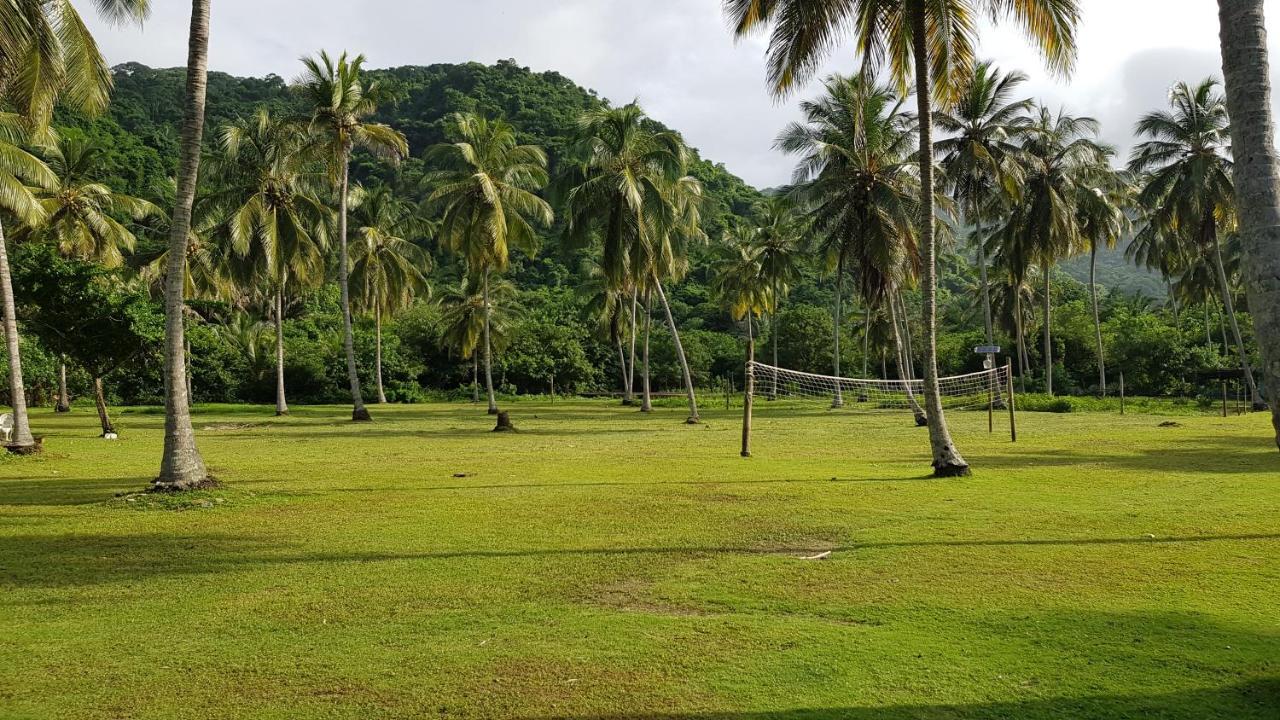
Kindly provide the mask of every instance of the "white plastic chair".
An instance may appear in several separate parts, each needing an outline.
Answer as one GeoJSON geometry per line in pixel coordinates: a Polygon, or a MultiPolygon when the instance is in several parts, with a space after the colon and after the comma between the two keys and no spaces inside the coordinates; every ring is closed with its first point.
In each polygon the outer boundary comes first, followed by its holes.
{"type": "Polygon", "coordinates": [[[9,413],[0,414],[0,434],[3,434],[4,442],[11,442],[14,425],[13,415],[9,413]]]}

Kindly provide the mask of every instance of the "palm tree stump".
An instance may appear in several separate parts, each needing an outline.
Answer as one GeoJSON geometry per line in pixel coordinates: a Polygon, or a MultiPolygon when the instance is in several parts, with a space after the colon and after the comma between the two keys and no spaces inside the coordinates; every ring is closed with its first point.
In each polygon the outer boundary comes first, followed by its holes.
{"type": "Polygon", "coordinates": [[[511,421],[509,411],[496,411],[497,419],[497,423],[492,432],[517,432],[511,421]]]}
{"type": "Polygon", "coordinates": [[[368,410],[364,405],[353,408],[352,417],[352,422],[372,422],[371,416],[368,410]]]}
{"type": "Polygon", "coordinates": [[[34,442],[31,444],[22,444],[6,443],[4,446],[8,453],[21,456],[32,455],[42,452],[43,448],[43,436],[33,436],[34,442]]]}

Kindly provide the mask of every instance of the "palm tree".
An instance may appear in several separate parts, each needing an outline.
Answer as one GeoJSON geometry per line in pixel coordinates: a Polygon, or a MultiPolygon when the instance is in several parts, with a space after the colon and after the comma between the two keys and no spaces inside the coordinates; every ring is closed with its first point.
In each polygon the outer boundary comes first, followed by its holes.
{"type": "Polygon", "coordinates": [[[335,184],[338,204],[338,225],[339,247],[338,272],[341,311],[343,318],[343,340],[349,382],[353,405],[352,421],[371,421],[370,416],[362,398],[354,350],[349,281],[350,263],[348,249],[349,166],[353,151],[358,148],[395,161],[408,154],[407,142],[402,134],[384,124],[367,122],[366,118],[374,113],[387,94],[378,83],[365,83],[361,75],[364,58],[361,54],[349,60],[345,52],[335,59],[323,51],[317,56],[302,59],[305,71],[295,84],[310,109],[310,127],[329,162],[330,175],[335,184]]]}
{"type": "Polygon", "coordinates": [[[1120,237],[1128,232],[1131,224],[1126,211],[1132,204],[1134,189],[1126,173],[1117,173],[1106,163],[1087,169],[1077,192],[1077,217],[1082,241],[1088,246],[1090,254],[1089,271],[1089,286],[1098,358],[1099,390],[1101,397],[1107,397],[1107,382],[1105,352],[1101,328],[1096,278],[1096,262],[1099,248],[1114,248],[1120,237]]]}
{"type": "Polygon", "coordinates": [[[1062,111],[1055,113],[1043,106],[1038,106],[1022,142],[1023,186],[1020,200],[1014,205],[1005,224],[997,234],[1005,261],[1012,264],[1011,271],[1016,286],[1026,279],[1027,263],[1037,263],[1043,275],[1045,392],[1053,394],[1052,311],[1051,285],[1052,270],[1057,261],[1078,252],[1083,244],[1080,225],[1076,210],[1082,191],[1091,192],[1092,186],[1088,183],[1092,169],[1107,162],[1113,151],[1097,141],[1098,123],[1093,118],[1072,116],[1062,111]]]}
{"type": "Polygon", "coordinates": [[[1280,165],[1275,152],[1270,101],[1271,95],[1263,0],[1219,0],[1220,34],[1227,104],[1233,121],[1231,128],[1235,184],[1238,191],[1238,216],[1247,270],[1245,278],[1255,331],[1262,354],[1264,379],[1270,399],[1277,446],[1280,447],[1280,286],[1273,279],[1280,276],[1280,178],[1280,165]]]}
{"type": "Polygon", "coordinates": [[[206,200],[207,211],[220,220],[210,232],[241,261],[227,263],[241,286],[259,292],[269,307],[275,333],[276,389],[276,416],[289,413],[285,390],[283,324],[287,295],[291,289],[313,287],[324,281],[330,212],[319,197],[322,174],[306,156],[308,138],[297,124],[281,121],[262,108],[253,117],[228,124],[221,134],[221,154],[215,158],[214,171],[221,184],[206,200]]]}
{"type": "MultiPolygon", "coordinates": [[[[801,157],[790,191],[800,206],[807,209],[807,219],[817,238],[818,248],[836,274],[834,374],[839,377],[839,336],[842,322],[843,280],[850,271],[857,277],[857,292],[868,311],[883,307],[919,266],[917,246],[918,182],[912,156],[912,118],[902,111],[902,103],[890,89],[867,81],[864,77],[833,76],[826,79],[822,98],[800,104],[807,122],[788,125],[775,142],[776,148],[801,157]]],[[[840,407],[844,401],[837,386],[833,406],[840,407]]],[[[894,330],[900,332],[895,319],[894,330]]]]}
{"type": "Polygon", "coordinates": [[[473,114],[455,114],[450,120],[448,134],[453,142],[436,145],[428,151],[427,160],[439,168],[426,174],[424,184],[430,191],[427,203],[442,208],[438,238],[443,247],[463,258],[471,275],[480,277],[485,315],[483,338],[485,379],[489,414],[498,413],[492,380],[490,274],[506,271],[511,247],[531,253],[537,249],[539,242],[533,225],[551,225],[553,214],[550,205],[534,193],[548,183],[546,154],[540,147],[518,144],[514,128],[504,121],[487,119],[473,114]]]}
{"type": "Polygon", "coordinates": [[[272,333],[268,324],[244,311],[235,311],[228,321],[212,327],[226,345],[238,352],[247,361],[253,381],[260,381],[265,375],[272,362],[268,348],[272,342],[272,333]]]}
{"type": "Polygon", "coordinates": [[[1043,54],[1052,69],[1065,72],[1073,66],[1075,48],[1075,28],[1079,13],[1076,0],[952,0],[944,3],[921,0],[724,0],[724,7],[738,36],[747,35],[774,21],[767,62],[770,85],[775,95],[783,95],[806,82],[830,53],[848,39],[843,33],[851,28],[868,74],[887,62],[890,73],[905,93],[908,78],[914,77],[918,110],[920,199],[919,208],[919,231],[923,260],[923,295],[926,354],[924,383],[935,476],[967,475],[969,468],[952,441],[942,408],[937,373],[935,233],[932,100],[954,98],[961,79],[972,74],[978,17],[983,14],[992,19],[1011,16],[1043,54]]]}
{"type": "Polygon", "coordinates": [[[624,345],[628,312],[627,307],[631,294],[624,289],[616,289],[606,276],[603,267],[596,261],[587,266],[584,279],[578,291],[583,300],[583,316],[593,327],[598,338],[616,346],[618,353],[624,404],[630,404],[631,392],[628,361],[624,345]]]}
{"type": "MultiPolygon", "coordinates": [[[[777,315],[778,307],[789,292],[790,286],[799,276],[803,256],[806,250],[802,225],[799,220],[797,210],[789,197],[780,194],[770,198],[757,208],[756,219],[757,227],[755,244],[759,257],[763,282],[767,284],[772,295],[772,306],[769,311],[772,352],[772,364],[776,367],[778,363],[778,338],[777,315]]],[[[770,399],[777,396],[777,378],[775,372],[769,394],[770,399]]]]}
{"type": "MultiPolygon", "coordinates": [[[[23,149],[22,145],[29,136],[26,126],[18,116],[0,111],[0,208],[27,225],[35,226],[44,221],[47,212],[27,182],[49,188],[56,187],[57,177],[39,158],[23,149]]],[[[0,299],[2,303],[9,375],[10,403],[14,420],[14,428],[9,448],[18,452],[33,452],[39,449],[31,432],[27,412],[14,298],[3,225],[0,223],[0,299]]]]}
{"type": "MultiPolygon", "coordinates": [[[[114,217],[119,214],[137,221],[158,213],[158,209],[148,201],[115,191],[96,180],[105,156],[105,147],[78,139],[61,137],[41,149],[45,162],[56,177],[56,184],[38,192],[45,218],[41,225],[19,228],[14,240],[51,243],[64,256],[96,261],[108,267],[118,267],[123,261],[123,250],[132,251],[136,243],[134,232],[114,217]]],[[[66,379],[66,360],[61,357],[59,365],[59,392],[56,410],[63,413],[70,410],[66,379]]]]}
{"type": "MultiPolygon", "coordinates": [[[[636,310],[642,295],[645,312],[645,350],[648,346],[650,295],[654,289],[650,263],[665,217],[671,217],[671,201],[685,173],[690,151],[677,133],[656,128],[636,102],[617,108],[602,108],[586,112],[579,118],[573,160],[560,182],[564,186],[565,234],[569,247],[584,247],[599,237],[602,245],[601,270],[612,288],[631,294],[631,349],[624,403],[629,402],[635,363],[635,346],[638,333],[636,310]]],[[[646,358],[644,365],[642,412],[651,409],[646,358]]]]}
{"type": "Polygon", "coordinates": [[[197,448],[191,423],[185,358],[184,297],[188,244],[192,223],[192,211],[198,179],[205,114],[210,7],[210,0],[192,0],[185,106],[181,137],[175,203],[169,230],[167,266],[165,277],[165,439],[159,476],[152,482],[156,490],[177,491],[197,488],[210,482],[204,461],[197,448]]]}
{"type": "Polygon", "coordinates": [[[378,403],[386,403],[382,370],[382,319],[384,315],[391,316],[412,304],[416,297],[429,297],[431,288],[424,274],[431,270],[432,260],[428,253],[403,236],[424,237],[429,231],[427,225],[407,203],[396,198],[387,186],[379,186],[369,191],[357,186],[352,194],[352,213],[358,239],[354,250],[351,280],[356,289],[356,308],[373,314],[375,321],[375,373],[378,403]]]}
{"type": "Polygon", "coordinates": [[[943,155],[941,166],[952,196],[963,212],[965,221],[973,227],[972,238],[977,255],[986,345],[995,343],[986,249],[983,234],[984,211],[994,208],[998,211],[1012,197],[1016,197],[1021,176],[1018,140],[1028,125],[1032,99],[1012,100],[1012,94],[1028,79],[1024,73],[1017,71],[1003,73],[990,62],[981,62],[974,67],[972,75],[962,79],[957,99],[950,108],[936,113],[934,122],[950,136],[935,143],[935,150],[943,155]]]}
{"type": "Polygon", "coordinates": [[[1213,79],[1206,79],[1193,86],[1179,82],[1169,93],[1171,110],[1154,111],[1143,116],[1136,126],[1137,135],[1148,138],[1133,149],[1129,165],[1131,172],[1145,174],[1138,200],[1148,210],[1146,221],[1152,232],[1163,235],[1169,244],[1178,244],[1192,250],[1214,268],[1222,301],[1226,312],[1241,366],[1255,407],[1263,406],[1235,314],[1231,285],[1223,264],[1219,230],[1234,223],[1235,190],[1232,183],[1232,163],[1228,156],[1230,133],[1226,102],[1213,79]]]}
{"type": "Polygon", "coordinates": [[[488,302],[486,303],[481,283],[467,276],[458,285],[448,288],[440,300],[442,337],[445,345],[459,352],[462,359],[472,359],[472,403],[479,403],[478,360],[479,356],[475,351],[484,337],[486,322],[489,328],[489,342],[491,350],[499,352],[508,346],[511,339],[510,330],[519,309],[516,305],[516,290],[513,284],[501,277],[490,281],[488,302]]]}
{"type": "MultiPolygon", "coordinates": [[[[746,321],[748,348],[754,348],[754,321],[774,309],[776,300],[773,286],[765,274],[756,229],[750,221],[739,217],[728,231],[723,245],[717,248],[718,257],[713,267],[712,289],[735,321],[746,321]]],[[[755,360],[752,354],[747,361],[755,360]]]]}

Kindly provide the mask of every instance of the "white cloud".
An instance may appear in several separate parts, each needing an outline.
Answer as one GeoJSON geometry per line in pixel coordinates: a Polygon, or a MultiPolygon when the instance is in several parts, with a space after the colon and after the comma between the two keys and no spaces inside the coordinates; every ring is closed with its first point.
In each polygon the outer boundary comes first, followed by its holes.
{"type": "MultiPolygon", "coordinates": [[[[774,135],[795,116],[795,96],[780,104],[768,95],[764,81],[764,38],[732,41],[717,0],[467,0],[329,2],[320,0],[303,3],[280,0],[219,0],[214,3],[210,61],[212,68],[237,74],[294,76],[299,56],[324,48],[364,52],[373,67],[512,58],[537,70],[554,70],[619,102],[639,97],[650,113],[680,131],[709,158],[720,162],[758,187],[785,183],[793,163],[770,149],[774,135]]],[[[1007,68],[1018,67],[1032,76],[1026,93],[1103,120],[1105,137],[1124,148],[1130,143],[1130,129],[1139,114],[1162,103],[1170,83],[1218,74],[1216,4],[1202,0],[1083,0],[1079,63],[1070,81],[1051,77],[1014,27],[983,28],[981,53],[1007,68]]],[[[111,62],[136,61],[159,67],[184,64],[189,4],[172,1],[154,4],[154,14],[144,28],[112,28],[93,23],[100,43],[111,62]]],[[[853,70],[857,61],[847,49],[834,55],[826,69],[853,70]]],[[[1280,18],[1280,0],[1265,3],[1272,22],[1280,18]]]]}

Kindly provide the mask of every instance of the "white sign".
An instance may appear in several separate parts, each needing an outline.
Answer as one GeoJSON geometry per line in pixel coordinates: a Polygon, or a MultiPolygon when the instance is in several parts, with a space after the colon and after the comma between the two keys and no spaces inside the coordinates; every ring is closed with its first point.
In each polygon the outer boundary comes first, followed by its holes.
{"type": "Polygon", "coordinates": [[[1002,348],[998,345],[981,345],[974,348],[975,354],[999,354],[1002,348]]]}

